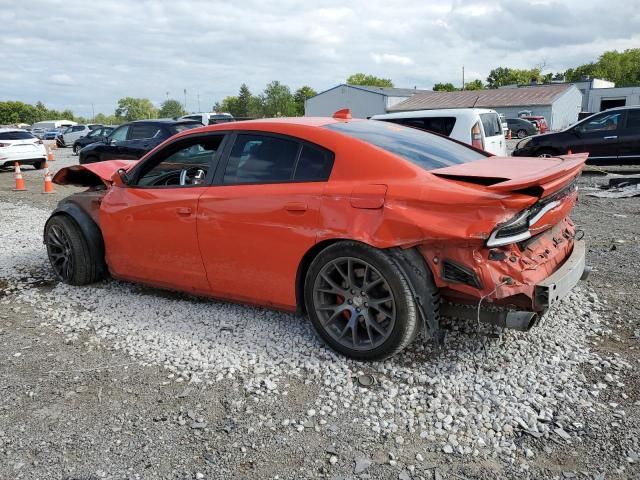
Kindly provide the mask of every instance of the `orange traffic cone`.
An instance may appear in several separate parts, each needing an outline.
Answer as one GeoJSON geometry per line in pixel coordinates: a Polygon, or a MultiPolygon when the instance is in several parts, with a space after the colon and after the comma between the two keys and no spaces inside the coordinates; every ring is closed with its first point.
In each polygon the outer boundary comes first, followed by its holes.
{"type": "Polygon", "coordinates": [[[45,163],[44,172],[44,186],[43,193],[47,194],[54,193],[55,193],[55,191],[53,187],[52,178],[48,168],[48,163],[45,163]]]}
{"type": "Polygon", "coordinates": [[[24,180],[21,173],[19,162],[15,162],[15,186],[14,191],[25,191],[27,190],[25,186],[24,180]]]}
{"type": "Polygon", "coordinates": [[[48,146],[47,153],[47,161],[54,161],[54,158],[53,153],[50,146],[48,146]]]}

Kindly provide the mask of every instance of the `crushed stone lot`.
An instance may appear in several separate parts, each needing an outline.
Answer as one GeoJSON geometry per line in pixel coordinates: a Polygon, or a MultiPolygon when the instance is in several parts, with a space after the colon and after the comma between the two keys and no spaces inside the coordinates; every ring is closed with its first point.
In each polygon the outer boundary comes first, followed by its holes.
{"type": "MultiPolygon", "coordinates": [[[[57,195],[40,195],[42,172],[23,171],[30,192],[12,193],[13,173],[0,173],[0,478],[121,479],[152,478],[260,478],[481,479],[504,478],[640,478],[639,314],[640,310],[640,198],[608,199],[582,196],[573,216],[589,242],[588,263],[595,268],[591,276],[530,332],[500,331],[472,322],[445,319],[446,345],[441,351],[420,339],[402,353],[384,362],[359,363],[334,354],[315,337],[309,321],[289,314],[172,293],[109,279],[86,288],[58,284],[50,270],[40,232],[55,202],[75,190],[56,186],[57,195]]],[[[52,169],[78,162],[67,149],[58,151],[52,169]]],[[[586,188],[604,180],[585,173],[579,183],[586,188]]]]}

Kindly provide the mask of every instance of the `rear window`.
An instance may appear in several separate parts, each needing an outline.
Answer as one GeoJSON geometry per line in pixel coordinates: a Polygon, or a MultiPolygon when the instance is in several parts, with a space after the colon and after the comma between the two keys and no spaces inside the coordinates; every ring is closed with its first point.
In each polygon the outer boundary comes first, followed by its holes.
{"type": "Polygon", "coordinates": [[[24,131],[12,131],[10,132],[6,132],[0,133],[0,140],[23,140],[36,138],[31,133],[24,131]]]}
{"type": "Polygon", "coordinates": [[[374,120],[366,121],[340,122],[327,125],[326,128],[351,136],[399,156],[427,170],[432,170],[458,164],[466,163],[482,159],[488,156],[459,143],[433,134],[400,125],[374,120]]]}
{"type": "Polygon", "coordinates": [[[456,117],[421,117],[419,118],[405,118],[383,119],[383,121],[424,129],[446,136],[450,135],[456,123],[456,117]]]}
{"type": "Polygon", "coordinates": [[[190,122],[188,123],[182,123],[173,125],[169,127],[169,129],[173,135],[190,129],[201,127],[203,126],[203,124],[199,122],[190,122]]]}
{"type": "Polygon", "coordinates": [[[486,137],[490,137],[503,134],[500,120],[498,115],[494,113],[481,113],[480,116],[482,122],[486,137]]]}

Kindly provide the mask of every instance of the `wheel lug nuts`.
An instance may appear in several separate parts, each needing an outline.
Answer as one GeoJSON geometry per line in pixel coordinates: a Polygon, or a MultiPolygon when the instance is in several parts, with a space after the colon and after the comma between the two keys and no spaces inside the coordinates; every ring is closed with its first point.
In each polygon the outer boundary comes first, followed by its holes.
{"type": "Polygon", "coordinates": [[[353,303],[351,299],[349,299],[348,302],[348,304],[352,304],[353,303]]]}
{"type": "Polygon", "coordinates": [[[368,303],[366,301],[364,304],[365,307],[368,307],[368,303]]]}
{"type": "Polygon", "coordinates": [[[361,308],[358,307],[356,310],[358,311],[356,312],[361,312],[361,308]]]}
{"type": "Polygon", "coordinates": [[[356,291],[355,290],[351,290],[351,294],[354,295],[356,294],[356,291]]]}

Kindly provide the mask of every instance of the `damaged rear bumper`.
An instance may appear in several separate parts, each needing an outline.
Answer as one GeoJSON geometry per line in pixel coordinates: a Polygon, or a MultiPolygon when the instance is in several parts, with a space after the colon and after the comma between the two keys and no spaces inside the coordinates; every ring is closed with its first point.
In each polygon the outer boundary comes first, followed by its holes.
{"type": "Polygon", "coordinates": [[[451,304],[443,304],[440,310],[443,315],[482,321],[504,328],[527,331],[537,324],[542,315],[550,308],[562,300],[576,285],[581,280],[586,280],[591,269],[586,266],[586,249],[584,240],[575,240],[572,252],[563,264],[552,274],[534,286],[533,310],[512,310],[497,308],[483,308],[480,300],[475,308],[470,308],[470,305],[451,304]]]}

